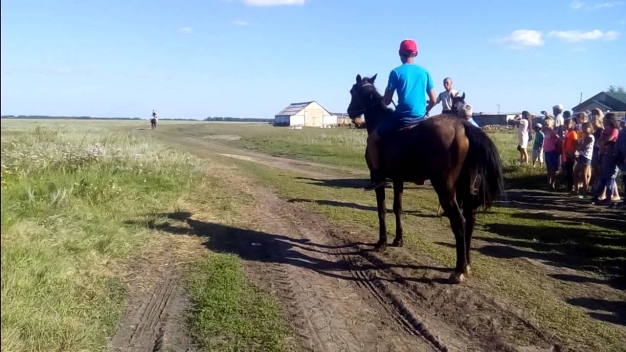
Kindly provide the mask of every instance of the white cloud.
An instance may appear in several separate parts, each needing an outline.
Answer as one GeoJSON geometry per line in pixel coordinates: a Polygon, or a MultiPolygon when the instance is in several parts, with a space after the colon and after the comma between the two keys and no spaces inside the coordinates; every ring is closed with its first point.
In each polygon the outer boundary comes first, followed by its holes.
{"type": "Polygon", "coordinates": [[[585,32],[578,30],[570,30],[566,31],[552,31],[547,34],[551,37],[553,37],[565,42],[577,42],[593,40],[603,40],[607,41],[616,40],[620,36],[619,32],[611,30],[611,31],[604,32],[600,30],[594,30],[585,32]]]}
{"type": "Polygon", "coordinates": [[[542,33],[540,31],[532,30],[522,29],[513,31],[508,37],[497,40],[504,43],[508,43],[510,48],[518,49],[527,47],[540,46],[544,44],[544,41],[542,37],[542,33]]]}
{"type": "Polygon", "coordinates": [[[588,4],[583,1],[576,0],[570,4],[570,7],[575,10],[597,10],[607,8],[609,8],[621,5],[624,2],[620,1],[608,1],[591,4],[588,4]]]}
{"type": "Polygon", "coordinates": [[[280,6],[301,6],[305,4],[305,0],[243,0],[244,4],[251,6],[259,7],[280,6]]]}
{"type": "Polygon", "coordinates": [[[193,33],[193,28],[189,27],[184,27],[180,29],[180,32],[185,33],[193,33]]]}
{"type": "Polygon", "coordinates": [[[233,25],[238,26],[248,26],[249,24],[249,22],[242,20],[236,20],[232,22],[233,25]]]}

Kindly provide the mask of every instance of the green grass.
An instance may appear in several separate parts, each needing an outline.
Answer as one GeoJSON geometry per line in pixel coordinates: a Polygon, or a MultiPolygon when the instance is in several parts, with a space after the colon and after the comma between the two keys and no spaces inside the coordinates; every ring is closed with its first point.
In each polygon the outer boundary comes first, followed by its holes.
{"type": "MultiPolygon", "coordinates": [[[[191,328],[196,339],[203,351],[287,351],[291,348],[286,343],[286,339],[290,336],[290,332],[283,318],[281,308],[269,293],[255,286],[248,281],[241,259],[234,252],[228,253],[207,253],[200,262],[190,264],[187,285],[193,306],[189,316],[191,328]]],[[[199,236],[208,236],[210,243],[220,242],[219,247],[230,248],[235,240],[231,231],[246,231],[252,226],[246,216],[246,207],[253,206],[255,201],[250,194],[246,193],[242,182],[237,180],[238,174],[231,166],[225,166],[221,158],[208,158],[207,177],[185,198],[190,207],[189,212],[194,214],[194,219],[202,225],[196,231],[199,236]],[[232,187],[233,183],[240,184],[239,188],[232,187]]]]}
{"type": "Polygon", "coordinates": [[[2,121],[2,263],[2,351],[104,351],[106,340],[116,325],[124,295],[124,286],[115,273],[117,261],[130,255],[148,239],[147,232],[138,226],[128,226],[123,223],[134,214],[166,208],[198,178],[200,172],[187,155],[125,133],[107,133],[91,130],[85,125],[45,123],[33,129],[33,123],[22,124],[18,121],[2,121]]]}
{"type": "MultiPolygon", "coordinates": [[[[145,126],[133,121],[8,121],[2,120],[2,351],[105,351],[107,338],[112,335],[117,324],[125,297],[125,284],[120,280],[121,263],[146,245],[164,245],[143,222],[133,221],[148,214],[165,213],[182,199],[191,199],[199,206],[207,206],[212,213],[223,219],[236,216],[238,205],[251,200],[227,189],[211,170],[207,176],[207,165],[178,150],[166,147],[146,135],[142,136],[131,132],[145,126]]],[[[233,255],[208,253],[198,262],[189,264],[188,288],[194,303],[190,323],[204,350],[234,351],[253,347],[278,352],[286,335],[278,308],[268,295],[247,283],[239,258],[233,255]]]]}
{"type": "Polygon", "coordinates": [[[232,254],[211,254],[193,266],[190,274],[188,287],[192,296],[195,308],[192,314],[192,327],[198,341],[205,351],[284,351],[285,329],[283,325],[277,304],[270,298],[268,294],[249,284],[245,279],[240,259],[232,254]]]}

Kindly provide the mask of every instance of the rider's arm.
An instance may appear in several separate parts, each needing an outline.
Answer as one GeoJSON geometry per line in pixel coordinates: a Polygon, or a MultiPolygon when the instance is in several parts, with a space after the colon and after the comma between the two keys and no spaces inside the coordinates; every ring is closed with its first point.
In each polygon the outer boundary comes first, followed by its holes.
{"type": "Polygon", "coordinates": [[[383,98],[383,102],[386,106],[387,105],[391,104],[394,92],[395,92],[396,87],[398,79],[398,77],[395,71],[391,71],[390,75],[389,76],[388,83],[383,98]]]}
{"type": "Polygon", "coordinates": [[[393,96],[394,92],[393,90],[386,89],[383,98],[383,102],[385,105],[389,105],[392,101],[393,96]]]}
{"type": "Polygon", "coordinates": [[[428,92],[429,100],[427,106],[427,114],[429,113],[432,108],[436,105],[436,97],[434,88],[431,88],[428,92]]]}
{"type": "Polygon", "coordinates": [[[428,115],[431,109],[435,106],[437,101],[437,97],[435,94],[434,88],[434,84],[431,76],[430,73],[427,73],[427,76],[426,89],[429,99],[427,106],[426,113],[428,115]]]}

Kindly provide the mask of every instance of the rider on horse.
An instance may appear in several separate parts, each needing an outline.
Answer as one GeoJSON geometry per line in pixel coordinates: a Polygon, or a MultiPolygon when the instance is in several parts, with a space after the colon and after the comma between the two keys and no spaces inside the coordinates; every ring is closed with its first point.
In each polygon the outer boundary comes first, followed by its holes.
{"type": "Polygon", "coordinates": [[[152,119],[157,120],[158,120],[157,114],[158,115],[155,111],[154,109],[152,112],[152,119]]]}
{"type": "Polygon", "coordinates": [[[402,65],[391,71],[383,99],[384,105],[389,105],[392,101],[393,94],[397,91],[398,97],[398,104],[392,116],[380,124],[369,136],[367,142],[367,151],[372,167],[371,180],[364,190],[373,190],[385,184],[386,178],[380,169],[378,154],[379,154],[378,145],[379,140],[407,126],[413,125],[426,119],[429,112],[435,104],[436,98],[433,82],[429,71],[413,62],[418,53],[417,45],[415,41],[408,39],[401,42],[399,52],[402,65]],[[427,103],[426,94],[430,99],[427,103]]]}

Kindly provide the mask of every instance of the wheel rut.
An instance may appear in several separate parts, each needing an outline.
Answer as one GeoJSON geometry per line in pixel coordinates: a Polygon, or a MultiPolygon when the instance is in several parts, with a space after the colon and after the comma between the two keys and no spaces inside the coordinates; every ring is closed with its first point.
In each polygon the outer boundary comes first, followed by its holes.
{"type": "Polygon", "coordinates": [[[410,310],[402,297],[391,288],[390,278],[360,254],[360,249],[354,246],[337,244],[321,225],[321,219],[311,219],[305,224],[284,208],[293,206],[267,190],[251,187],[250,191],[256,200],[256,206],[246,210],[247,217],[254,225],[255,235],[239,233],[230,236],[242,258],[246,259],[248,270],[259,284],[270,288],[283,304],[297,334],[300,346],[312,351],[460,351],[463,343],[445,344],[427,329],[419,316],[410,310]]]}

